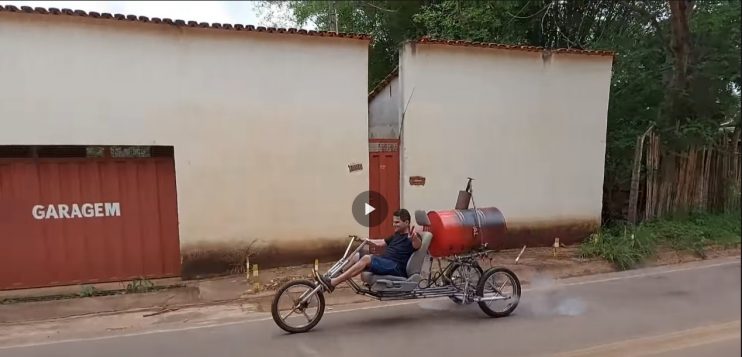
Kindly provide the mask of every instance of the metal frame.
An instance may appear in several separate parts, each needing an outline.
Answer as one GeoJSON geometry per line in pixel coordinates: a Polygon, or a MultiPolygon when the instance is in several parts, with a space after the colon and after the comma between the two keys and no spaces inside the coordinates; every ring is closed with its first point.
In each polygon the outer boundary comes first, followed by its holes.
{"type": "MultiPolygon", "coordinates": [[[[510,299],[494,294],[480,297],[475,296],[469,285],[471,283],[473,288],[474,283],[469,281],[468,276],[465,280],[464,288],[460,289],[456,287],[447,279],[447,275],[451,273],[457,266],[478,266],[477,258],[487,255],[493,251],[487,250],[480,250],[464,255],[456,255],[444,260],[449,262],[444,268],[433,274],[432,269],[428,272],[428,278],[420,281],[418,287],[409,292],[383,291],[376,291],[361,286],[352,279],[347,281],[356,294],[372,297],[380,301],[451,297],[457,298],[464,303],[510,299]],[[427,282],[427,285],[420,286],[421,282],[427,282]]],[[[333,278],[337,276],[342,272],[342,268],[349,262],[351,257],[357,253],[368,244],[368,239],[363,239],[361,244],[349,254],[351,248],[358,236],[350,236],[351,240],[348,245],[342,258],[338,261],[327,271],[327,275],[333,278]]],[[[308,298],[323,288],[320,283],[314,289],[302,295],[297,302],[297,306],[305,303],[308,298]]],[[[440,259],[437,259],[440,268],[440,259]]],[[[430,261],[432,266],[433,257],[430,261]]],[[[315,272],[313,268],[313,276],[315,272]]]]}

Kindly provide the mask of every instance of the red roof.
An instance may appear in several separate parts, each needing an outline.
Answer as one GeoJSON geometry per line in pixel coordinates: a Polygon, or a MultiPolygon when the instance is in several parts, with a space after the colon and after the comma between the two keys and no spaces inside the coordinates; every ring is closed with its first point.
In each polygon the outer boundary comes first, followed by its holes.
{"type": "Polygon", "coordinates": [[[212,23],[180,20],[178,19],[174,20],[167,18],[150,18],[143,16],[116,14],[92,12],[87,12],[80,10],[61,9],[23,6],[19,8],[12,5],[0,5],[0,12],[25,13],[43,15],[51,15],[72,16],[101,19],[116,21],[147,23],[164,25],[183,26],[197,28],[205,28],[234,31],[247,31],[258,32],[281,33],[325,37],[331,37],[346,38],[364,40],[371,40],[371,36],[366,34],[346,33],[338,33],[327,31],[318,31],[289,28],[276,28],[248,25],[212,23]]]}
{"type": "Polygon", "coordinates": [[[378,83],[368,95],[368,100],[369,102],[381,91],[395,78],[398,77],[399,72],[399,68],[397,65],[384,79],[378,83]]]}
{"type": "Polygon", "coordinates": [[[542,52],[547,51],[553,53],[563,53],[589,55],[604,56],[614,56],[616,52],[600,50],[587,50],[564,48],[551,49],[540,47],[532,46],[499,44],[495,43],[476,42],[457,40],[433,39],[428,37],[425,37],[413,42],[421,44],[431,44],[470,47],[493,48],[511,50],[516,50],[534,52],[542,52]]]}

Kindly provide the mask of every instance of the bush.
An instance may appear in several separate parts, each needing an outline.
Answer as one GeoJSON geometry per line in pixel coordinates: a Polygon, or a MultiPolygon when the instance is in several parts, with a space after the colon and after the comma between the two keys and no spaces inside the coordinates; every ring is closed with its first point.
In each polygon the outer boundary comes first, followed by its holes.
{"type": "Polygon", "coordinates": [[[705,249],[711,246],[718,246],[726,248],[737,246],[742,240],[741,233],[740,212],[722,214],[694,213],[683,216],[653,221],[644,223],[635,228],[622,225],[609,227],[593,235],[581,245],[581,256],[586,257],[600,257],[612,263],[620,270],[630,269],[641,263],[646,259],[654,256],[659,246],[664,246],[681,251],[690,251],[705,258],[705,249]]]}

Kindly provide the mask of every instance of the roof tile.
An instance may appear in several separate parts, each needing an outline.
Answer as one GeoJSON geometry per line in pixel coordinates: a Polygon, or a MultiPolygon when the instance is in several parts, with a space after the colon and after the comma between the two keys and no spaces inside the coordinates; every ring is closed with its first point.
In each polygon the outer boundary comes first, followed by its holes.
{"type": "Polygon", "coordinates": [[[424,37],[414,42],[422,44],[431,44],[455,46],[476,47],[482,47],[525,51],[534,52],[549,51],[553,53],[564,53],[588,55],[607,56],[613,56],[616,54],[612,51],[598,50],[586,50],[569,48],[549,49],[541,47],[521,45],[510,45],[494,43],[486,43],[469,41],[457,40],[434,39],[429,37],[424,37]]]}
{"type": "Polygon", "coordinates": [[[313,36],[334,37],[365,40],[370,42],[371,36],[367,34],[347,33],[339,33],[324,31],[310,31],[292,28],[287,29],[281,28],[275,28],[260,26],[256,27],[251,25],[212,23],[191,21],[187,22],[179,19],[174,20],[167,18],[149,18],[145,16],[129,15],[92,12],[86,12],[82,10],[60,9],[52,7],[47,8],[23,6],[19,8],[13,5],[0,5],[0,12],[26,13],[42,15],[61,15],[87,17],[121,21],[133,21],[145,23],[174,25],[179,26],[188,26],[230,31],[250,31],[274,33],[286,33],[313,36]]]}

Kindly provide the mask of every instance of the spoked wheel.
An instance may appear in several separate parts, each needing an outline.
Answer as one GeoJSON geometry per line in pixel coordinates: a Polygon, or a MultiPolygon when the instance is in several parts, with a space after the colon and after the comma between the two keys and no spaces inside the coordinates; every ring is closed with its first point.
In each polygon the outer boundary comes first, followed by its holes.
{"type": "Polygon", "coordinates": [[[296,280],[283,285],[276,293],[272,302],[271,311],[273,319],[280,328],[291,333],[299,333],[306,332],[313,328],[320,320],[324,313],[325,307],[325,300],[322,291],[318,289],[316,284],[307,280],[296,280]],[[304,298],[305,302],[300,303],[304,298]]]}
{"type": "Polygon", "coordinates": [[[502,317],[510,315],[515,309],[519,302],[521,294],[521,286],[518,278],[510,269],[500,267],[487,270],[479,281],[476,292],[476,296],[486,298],[490,297],[505,298],[496,300],[482,301],[478,302],[480,308],[488,315],[492,317],[502,317]]]}
{"type": "MultiPolygon", "coordinates": [[[[463,292],[466,285],[467,278],[469,279],[469,283],[468,287],[471,292],[475,291],[478,285],[478,283],[483,274],[482,268],[478,264],[472,265],[462,264],[458,264],[452,268],[450,272],[446,277],[456,289],[463,292]]],[[[448,297],[454,302],[458,304],[462,303],[461,299],[454,296],[448,297]]]]}

